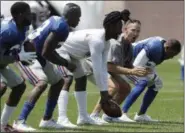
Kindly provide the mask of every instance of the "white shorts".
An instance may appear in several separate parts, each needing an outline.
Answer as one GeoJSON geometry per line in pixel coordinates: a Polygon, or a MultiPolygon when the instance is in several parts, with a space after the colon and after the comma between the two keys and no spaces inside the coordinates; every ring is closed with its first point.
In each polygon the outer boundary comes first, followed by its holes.
{"type": "Polygon", "coordinates": [[[15,87],[19,85],[24,82],[24,79],[20,76],[19,76],[8,66],[2,69],[0,69],[0,81],[4,83],[11,88],[15,87]]]}
{"type": "Polygon", "coordinates": [[[62,76],[54,66],[53,64],[48,61],[46,61],[46,64],[43,68],[41,65],[38,60],[34,60],[32,65],[26,66],[22,65],[22,63],[17,63],[17,65],[22,74],[26,79],[30,81],[31,84],[35,85],[39,82],[37,81],[44,81],[52,85],[55,84],[62,79],[62,76]]]}
{"type": "Polygon", "coordinates": [[[63,77],[73,76],[73,73],[71,72],[64,66],[55,65],[56,69],[58,69],[58,71],[61,75],[63,77]]]}
{"type": "MultiPolygon", "coordinates": [[[[68,61],[73,63],[77,66],[76,67],[75,71],[71,73],[70,71],[68,72],[67,73],[71,75],[73,74],[74,78],[79,78],[85,76],[86,76],[82,62],[82,60],[75,59],[71,57],[69,53],[68,54],[67,50],[63,49],[64,50],[60,50],[60,52],[58,52],[59,55],[68,61]]],[[[62,72],[59,73],[65,73],[62,68],[64,66],[56,66],[56,67],[61,69],[62,72]]]]}

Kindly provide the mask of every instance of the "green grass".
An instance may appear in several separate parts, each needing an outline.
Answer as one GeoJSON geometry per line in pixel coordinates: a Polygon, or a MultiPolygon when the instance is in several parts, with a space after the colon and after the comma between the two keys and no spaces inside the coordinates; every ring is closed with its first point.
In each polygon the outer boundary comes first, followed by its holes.
{"type": "MultiPolygon", "coordinates": [[[[110,132],[183,132],[184,120],[184,116],[183,112],[184,106],[183,102],[184,96],[184,92],[182,83],[180,80],[179,71],[179,65],[176,59],[170,60],[157,67],[158,74],[159,74],[163,81],[164,86],[153,103],[149,109],[147,113],[149,115],[153,118],[161,120],[161,122],[157,123],[138,123],[130,124],[126,123],[120,124],[111,124],[103,126],[83,126],[79,129],[75,130],[43,130],[38,128],[38,125],[43,115],[45,106],[45,102],[47,94],[47,91],[43,94],[37,103],[36,106],[28,118],[27,123],[32,126],[42,131],[47,132],[75,132],[110,132]]],[[[88,93],[88,112],[90,113],[94,106],[97,101],[99,94],[97,88],[92,83],[88,83],[87,89],[88,93]]],[[[71,88],[68,107],[68,115],[70,120],[74,123],[76,123],[77,117],[77,109],[76,102],[74,98],[73,92],[74,84],[71,88]]],[[[32,86],[27,83],[28,88],[24,94],[19,105],[15,112],[11,118],[10,122],[12,123],[18,116],[23,106],[24,101],[26,100],[27,96],[32,88],[32,86]]],[[[143,95],[142,94],[136,102],[131,108],[129,114],[130,117],[133,118],[135,114],[139,109],[142,99],[143,95]]],[[[1,108],[3,107],[4,103],[9,93],[8,90],[1,100],[1,108]]],[[[54,118],[57,119],[57,108],[54,113],[54,118]]]]}

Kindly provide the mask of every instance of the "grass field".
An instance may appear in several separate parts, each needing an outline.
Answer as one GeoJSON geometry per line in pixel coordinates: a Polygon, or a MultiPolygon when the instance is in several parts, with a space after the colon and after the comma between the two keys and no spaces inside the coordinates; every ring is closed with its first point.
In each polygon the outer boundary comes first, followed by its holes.
{"type": "MultiPolygon", "coordinates": [[[[148,116],[149,114],[153,118],[161,120],[161,122],[155,123],[138,123],[130,124],[126,123],[120,124],[110,124],[102,126],[83,126],[78,129],[74,130],[43,130],[38,128],[38,125],[41,119],[44,112],[46,96],[47,96],[47,92],[44,93],[39,100],[36,106],[28,118],[27,123],[32,126],[38,129],[38,131],[51,132],[109,132],[184,132],[184,115],[183,111],[184,107],[183,100],[184,102],[184,91],[183,86],[180,80],[179,71],[179,65],[177,60],[170,60],[157,67],[158,72],[163,81],[164,86],[158,95],[156,99],[148,111],[148,116]]],[[[90,83],[88,83],[88,112],[91,112],[98,98],[99,94],[96,87],[90,83]]],[[[77,117],[77,108],[73,93],[73,85],[71,88],[68,107],[68,115],[70,120],[74,123],[76,123],[77,117]]],[[[18,116],[23,106],[24,101],[26,100],[28,94],[32,87],[27,83],[28,87],[22,98],[21,102],[13,115],[10,122],[12,123],[18,116]]],[[[136,113],[139,109],[140,105],[143,95],[142,95],[132,107],[130,110],[129,115],[132,119],[136,113]]],[[[9,93],[8,94],[8,90],[1,100],[1,108],[2,108],[7,97],[9,93]]],[[[54,118],[57,119],[57,108],[54,114],[54,118]]]]}

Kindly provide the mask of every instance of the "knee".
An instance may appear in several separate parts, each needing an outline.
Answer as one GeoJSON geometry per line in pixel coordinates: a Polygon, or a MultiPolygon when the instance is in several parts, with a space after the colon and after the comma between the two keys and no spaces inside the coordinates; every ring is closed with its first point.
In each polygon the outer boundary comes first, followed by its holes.
{"type": "Polygon", "coordinates": [[[65,77],[64,80],[64,84],[70,86],[71,85],[73,80],[73,76],[67,76],[69,77],[65,77]]]}
{"type": "Polygon", "coordinates": [[[16,92],[18,95],[22,95],[24,92],[26,88],[26,86],[25,82],[23,82],[17,86],[12,88],[12,91],[16,92]]]}
{"type": "Polygon", "coordinates": [[[161,90],[163,87],[163,83],[161,79],[157,79],[155,82],[155,86],[154,90],[157,91],[161,90]]]}
{"type": "Polygon", "coordinates": [[[3,90],[7,88],[7,84],[3,82],[1,82],[0,85],[0,89],[3,90]]]}
{"type": "Polygon", "coordinates": [[[64,80],[63,90],[69,91],[71,85],[73,80],[73,76],[67,76],[69,77],[65,77],[64,80]]]}
{"type": "Polygon", "coordinates": [[[37,90],[42,92],[46,90],[44,89],[46,89],[48,84],[47,83],[46,81],[40,81],[34,86],[38,89],[37,90]]]}
{"type": "Polygon", "coordinates": [[[7,88],[7,84],[3,82],[1,82],[0,85],[0,97],[6,92],[7,88]]]}
{"type": "Polygon", "coordinates": [[[118,88],[109,87],[108,92],[110,96],[114,96],[118,91],[118,88]]]}

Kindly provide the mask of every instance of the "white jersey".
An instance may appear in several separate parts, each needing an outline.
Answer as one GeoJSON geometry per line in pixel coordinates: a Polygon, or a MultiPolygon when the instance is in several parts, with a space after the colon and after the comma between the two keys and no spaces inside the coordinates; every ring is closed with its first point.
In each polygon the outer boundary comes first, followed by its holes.
{"type": "Polygon", "coordinates": [[[72,58],[79,60],[83,59],[88,56],[91,57],[93,69],[93,71],[95,78],[97,86],[99,87],[101,91],[103,90],[107,90],[107,61],[108,51],[110,46],[110,42],[109,41],[105,41],[105,33],[104,29],[89,29],[87,30],[83,30],[75,31],[70,33],[67,39],[64,43],[61,48],[57,49],[57,52],[62,52],[63,50],[67,51],[72,58]]]}
{"type": "Polygon", "coordinates": [[[90,39],[92,36],[95,37],[94,40],[96,39],[97,41],[101,41],[102,45],[102,47],[104,47],[105,39],[104,40],[105,36],[105,31],[102,29],[90,29],[86,30],[82,30],[71,32],[68,37],[64,44],[62,46],[63,48],[61,49],[66,49],[72,56],[73,58],[78,59],[82,59],[90,54],[89,43],[90,39]]]}

